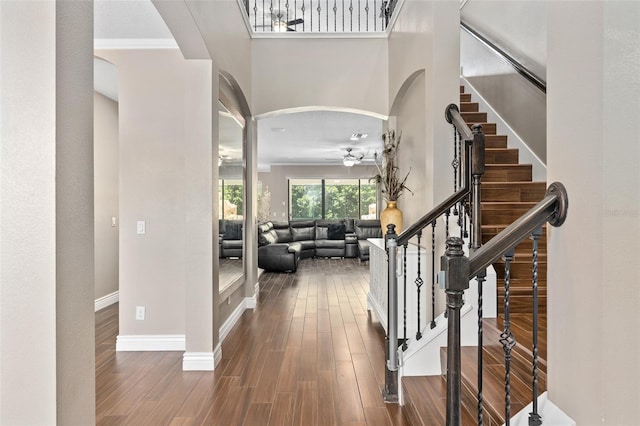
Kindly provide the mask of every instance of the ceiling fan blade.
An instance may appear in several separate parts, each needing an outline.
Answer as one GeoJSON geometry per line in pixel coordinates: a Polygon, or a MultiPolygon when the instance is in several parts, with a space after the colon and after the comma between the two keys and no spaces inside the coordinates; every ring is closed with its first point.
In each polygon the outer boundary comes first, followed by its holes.
{"type": "Polygon", "coordinates": [[[300,24],[302,24],[304,21],[304,19],[300,18],[292,20],[291,20],[287,22],[287,26],[294,26],[300,24]]]}
{"type": "Polygon", "coordinates": [[[292,28],[288,27],[287,28],[287,32],[296,32],[296,30],[292,28]]]}

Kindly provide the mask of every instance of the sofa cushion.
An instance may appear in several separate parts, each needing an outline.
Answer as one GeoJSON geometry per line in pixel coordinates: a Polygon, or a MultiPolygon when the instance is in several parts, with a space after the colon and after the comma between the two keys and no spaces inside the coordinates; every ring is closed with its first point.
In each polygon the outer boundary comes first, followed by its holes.
{"type": "Polygon", "coordinates": [[[273,228],[276,233],[278,238],[278,242],[285,243],[292,241],[291,231],[288,222],[284,221],[280,221],[278,222],[273,222],[273,228]]]}
{"type": "Polygon", "coordinates": [[[365,240],[369,238],[382,238],[382,232],[380,222],[379,220],[359,220],[355,222],[355,232],[358,240],[365,240]]]}
{"type": "Polygon", "coordinates": [[[259,246],[261,246],[278,243],[278,237],[276,231],[273,229],[268,230],[270,231],[260,233],[259,236],[259,246]]]}
{"type": "Polygon", "coordinates": [[[345,248],[346,243],[345,240],[316,240],[315,245],[316,249],[333,248],[345,248]]]}
{"type": "Polygon", "coordinates": [[[292,241],[306,241],[315,239],[315,221],[299,221],[297,222],[291,222],[290,225],[291,229],[292,241]]]}
{"type": "Polygon", "coordinates": [[[224,240],[242,240],[242,224],[238,223],[228,222],[225,227],[224,240]]]}
{"type": "Polygon", "coordinates": [[[345,240],[346,227],[344,223],[329,223],[327,229],[327,235],[329,240],[345,240]]]}

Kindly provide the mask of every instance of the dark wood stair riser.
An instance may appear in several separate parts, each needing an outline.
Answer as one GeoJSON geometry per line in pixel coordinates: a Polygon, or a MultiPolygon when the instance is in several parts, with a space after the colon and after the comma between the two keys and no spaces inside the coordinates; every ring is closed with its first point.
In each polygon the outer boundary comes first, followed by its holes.
{"type": "Polygon", "coordinates": [[[518,164],[519,160],[519,151],[516,149],[502,148],[498,149],[490,148],[485,149],[485,164],[518,164]]]}
{"type": "Polygon", "coordinates": [[[481,197],[482,201],[501,202],[538,202],[544,198],[546,191],[546,187],[544,182],[521,182],[517,183],[507,182],[483,182],[481,185],[481,197]]]}
{"type": "Polygon", "coordinates": [[[509,225],[533,207],[535,206],[535,203],[498,203],[488,202],[482,204],[481,220],[483,225],[509,225]]]}
{"type": "Polygon", "coordinates": [[[507,137],[503,135],[485,135],[485,148],[490,149],[494,148],[497,149],[503,149],[507,148],[507,137]]]}
{"type": "Polygon", "coordinates": [[[477,123],[486,123],[487,121],[487,113],[483,112],[461,112],[461,115],[465,122],[470,124],[477,123]]]}
{"type": "Polygon", "coordinates": [[[471,102],[471,94],[463,93],[461,93],[460,96],[460,102],[471,102]]]}
{"type": "Polygon", "coordinates": [[[479,104],[476,102],[462,102],[461,100],[460,105],[460,112],[478,112],[479,110],[479,104]]]}
{"type": "Polygon", "coordinates": [[[532,166],[527,164],[518,164],[516,165],[486,165],[485,169],[485,173],[483,176],[483,182],[518,182],[531,181],[532,177],[532,166]]]}
{"type": "Polygon", "coordinates": [[[495,135],[497,134],[497,130],[496,123],[476,122],[472,123],[467,123],[469,124],[469,128],[472,129],[474,124],[480,124],[482,127],[482,132],[486,135],[495,135]]]}

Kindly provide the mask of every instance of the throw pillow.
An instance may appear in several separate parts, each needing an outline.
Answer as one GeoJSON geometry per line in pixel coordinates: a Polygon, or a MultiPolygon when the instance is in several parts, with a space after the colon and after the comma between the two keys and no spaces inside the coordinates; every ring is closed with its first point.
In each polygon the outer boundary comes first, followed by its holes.
{"type": "Polygon", "coordinates": [[[345,224],[335,224],[331,223],[333,224],[328,224],[328,239],[331,240],[344,240],[346,231],[346,227],[345,224]]]}

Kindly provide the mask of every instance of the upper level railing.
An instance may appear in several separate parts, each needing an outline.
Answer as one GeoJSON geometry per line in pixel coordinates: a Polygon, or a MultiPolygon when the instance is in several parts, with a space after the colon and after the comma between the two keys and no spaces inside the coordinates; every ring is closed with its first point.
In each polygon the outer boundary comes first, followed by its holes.
{"type": "Polygon", "coordinates": [[[366,33],[385,32],[393,15],[398,0],[241,0],[252,32],[258,34],[286,32],[293,33],[366,33]]]}

